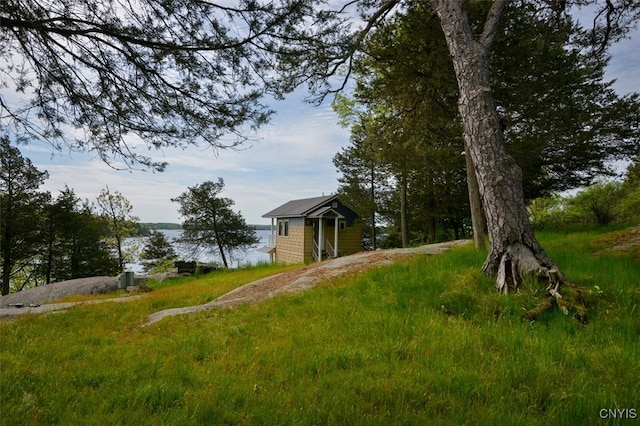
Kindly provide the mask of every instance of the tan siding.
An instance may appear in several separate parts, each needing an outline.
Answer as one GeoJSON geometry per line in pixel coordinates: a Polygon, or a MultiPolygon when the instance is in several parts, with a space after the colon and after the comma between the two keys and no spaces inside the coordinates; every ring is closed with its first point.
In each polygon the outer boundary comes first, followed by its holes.
{"type": "Polygon", "coordinates": [[[293,263],[300,263],[304,262],[303,248],[304,246],[304,228],[301,226],[293,226],[289,225],[289,236],[277,236],[276,243],[276,262],[293,263]]]}
{"type": "Polygon", "coordinates": [[[355,225],[354,226],[348,227],[343,230],[339,231],[339,245],[338,250],[341,255],[353,254],[361,251],[362,230],[361,226],[355,225]]]}
{"type": "MultiPolygon", "coordinates": [[[[338,231],[338,251],[341,256],[357,253],[361,251],[362,229],[360,225],[354,225],[338,231]]],[[[335,247],[334,240],[334,236],[335,228],[331,222],[324,228],[325,236],[325,247],[326,249],[326,243],[328,243],[335,247]]]]}
{"type": "Polygon", "coordinates": [[[305,226],[304,231],[304,263],[308,263],[313,261],[313,226],[305,226]]]}
{"type": "MultiPolygon", "coordinates": [[[[276,261],[287,263],[304,263],[313,262],[313,226],[294,226],[289,224],[289,236],[277,236],[276,243],[276,261]]],[[[358,224],[339,231],[339,245],[338,250],[341,256],[361,252],[362,228],[358,224]]],[[[327,226],[324,228],[326,240],[333,245],[334,231],[334,226],[327,226]]]]}

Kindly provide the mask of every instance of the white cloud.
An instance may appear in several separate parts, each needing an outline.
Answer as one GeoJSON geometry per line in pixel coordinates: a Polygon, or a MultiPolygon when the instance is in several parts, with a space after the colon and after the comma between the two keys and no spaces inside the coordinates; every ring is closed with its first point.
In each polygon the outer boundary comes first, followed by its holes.
{"type": "Polygon", "coordinates": [[[331,158],[348,142],[349,132],[335,125],[337,118],[329,106],[314,107],[294,99],[277,105],[283,109],[269,124],[258,131],[257,140],[241,150],[221,150],[217,152],[207,146],[169,149],[151,153],[154,159],[168,161],[169,165],[164,173],[135,170],[115,170],[86,153],[76,152],[52,155],[52,150],[49,146],[37,143],[21,147],[23,154],[32,159],[39,168],[48,170],[50,177],[42,188],[51,191],[54,198],[67,184],[79,197],[93,200],[99,191],[107,185],[113,191],[120,191],[134,206],[134,214],[147,222],[179,222],[178,205],[170,201],[191,186],[221,177],[226,181],[223,195],[235,200],[235,210],[240,210],[249,223],[269,223],[260,215],[291,199],[315,196],[335,191],[337,187],[336,173],[331,158]]]}
{"type": "Polygon", "coordinates": [[[611,52],[612,58],[605,74],[606,79],[616,79],[614,86],[617,92],[624,95],[633,92],[640,92],[640,54],[638,47],[638,40],[640,37],[640,29],[636,29],[633,34],[633,38],[622,40],[611,48],[611,52]]]}
{"type": "MultiPolygon", "coordinates": [[[[302,101],[303,93],[299,91],[285,101],[271,104],[278,114],[273,117],[271,124],[265,126],[256,133],[257,140],[248,144],[251,148],[238,151],[220,151],[216,153],[206,146],[148,152],[154,159],[168,161],[169,165],[165,172],[115,170],[97,160],[93,154],[72,152],[56,153],[47,144],[35,143],[20,148],[24,155],[32,160],[38,168],[48,170],[50,177],[43,188],[55,195],[66,185],[74,189],[78,196],[93,200],[99,191],[108,184],[111,190],[120,192],[134,205],[134,213],[146,222],[179,222],[178,205],[170,201],[191,186],[221,177],[225,180],[226,187],[223,195],[235,200],[235,210],[240,210],[249,223],[269,223],[260,215],[291,199],[310,197],[334,192],[337,187],[337,174],[332,162],[333,157],[349,140],[349,132],[336,124],[338,120],[328,104],[314,107],[302,101]]],[[[636,46],[640,31],[634,31],[632,39],[623,41],[612,50],[614,56],[607,73],[608,78],[618,78],[615,88],[623,94],[640,88],[638,69],[640,65],[636,46]]]]}

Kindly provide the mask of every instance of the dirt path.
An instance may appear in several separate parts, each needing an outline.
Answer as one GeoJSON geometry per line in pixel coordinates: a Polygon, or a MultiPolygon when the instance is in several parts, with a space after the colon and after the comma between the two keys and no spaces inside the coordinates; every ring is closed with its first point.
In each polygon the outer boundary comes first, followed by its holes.
{"type": "Polygon", "coordinates": [[[364,252],[309,265],[296,270],[274,275],[239,287],[206,304],[188,307],[168,309],[151,314],[145,326],[153,324],[167,317],[209,310],[216,308],[231,308],[244,303],[253,303],[268,299],[280,293],[294,293],[303,291],[314,287],[323,281],[332,279],[347,273],[365,270],[382,265],[388,264],[411,255],[422,254],[439,254],[453,247],[457,247],[469,244],[470,240],[459,240],[443,243],[427,245],[414,248],[385,250],[372,252],[364,252]]]}

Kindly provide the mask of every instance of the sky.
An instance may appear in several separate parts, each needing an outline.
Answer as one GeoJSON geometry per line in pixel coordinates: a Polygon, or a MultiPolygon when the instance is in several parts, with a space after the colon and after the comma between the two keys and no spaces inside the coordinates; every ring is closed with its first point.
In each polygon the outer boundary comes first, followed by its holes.
{"type": "Polygon", "coordinates": [[[269,224],[271,220],[260,217],[265,213],[292,199],[329,195],[337,190],[337,173],[331,159],[349,142],[349,131],[337,125],[337,117],[328,103],[315,107],[304,102],[304,94],[299,91],[284,101],[270,103],[277,112],[269,124],[260,129],[248,144],[239,150],[220,150],[216,152],[206,146],[184,149],[166,149],[148,152],[155,158],[170,162],[164,172],[136,170],[116,170],[84,152],[55,152],[47,143],[34,143],[19,146],[23,156],[30,158],[38,169],[48,171],[50,177],[40,189],[50,191],[55,197],[67,184],[80,198],[93,200],[99,191],[107,185],[111,191],[121,193],[133,204],[133,214],[143,222],[181,222],[177,203],[170,201],[192,186],[220,177],[224,179],[225,189],[221,195],[235,201],[234,210],[240,212],[249,224],[269,224]]]}
{"type": "MultiPolygon", "coordinates": [[[[270,123],[257,131],[255,139],[239,151],[213,151],[205,146],[149,152],[154,158],[170,162],[162,173],[138,170],[115,170],[90,154],[79,152],[55,152],[48,144],[35,142],[19,146],[23,156],[29,158],[39,170],[48,170],[49,178],[40,189],[50,191],[55,198],[65,186],[71,187],[80,198],[94,200],[99,191],[107,186],[112,192],[119,191],[133,204],[133,213],[142,222],[182,222],[178,209],[178,204],[171,201],[192,186],[220,177],[224,179],[225,189],[221,195],[235,200],[234,211],[240,211],[249,224],[269,224],[270,220],[260,216],[290,200],[331,194],[336,191],[338,174],[332,161],[336,153],[349,144],[349,130],[340,127],[337,123],[338,119],[328,102],[316,107],[304,102],[304,92],[298,91],[283,101],[274,101],[269,104],[276,112],[270,123]]],[[[630,37],[611,47],[612,58],[605,76],[606,80],[617,79],[614,87],[621,95],[640,90],[640,30],[635,30],[630,37]]]]}

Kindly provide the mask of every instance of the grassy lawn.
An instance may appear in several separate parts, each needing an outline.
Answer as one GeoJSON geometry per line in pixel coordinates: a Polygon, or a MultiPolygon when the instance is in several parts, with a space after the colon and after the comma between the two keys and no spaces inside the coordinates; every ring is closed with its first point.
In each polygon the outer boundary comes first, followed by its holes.
{"type": "Polygon", "coordinates": [[[625,424],[625,420],[600,419],[600,409],[634,409],[640,419],[640,259],[632,253],[613,254],[603,251],[603,234],[588,231],[569,233],[543,233],[539,239],[573,284],[581,285],[590,320],[586,326],[558,311],[547,313],[534,322],[522,320],[522,313],[540,302],[543,291],[534,283],[527,283],[521,292],[506,297],[495,294],[493,281],[479,273],[485,254],[465,247],[435,256],[419,256],[410,261],[338,279],[304,293],[274,298],[258,305],[172,317],[146,328],[140,328],[149,313],[168,308],[204,303],[245,282],[287,269],[281,266],[255,268],[163,283],[139,302],[78,307],[63,313],[24,317],[0,323],[0,424],[128,425],[249,424],[482,424],[625,424]]]}

